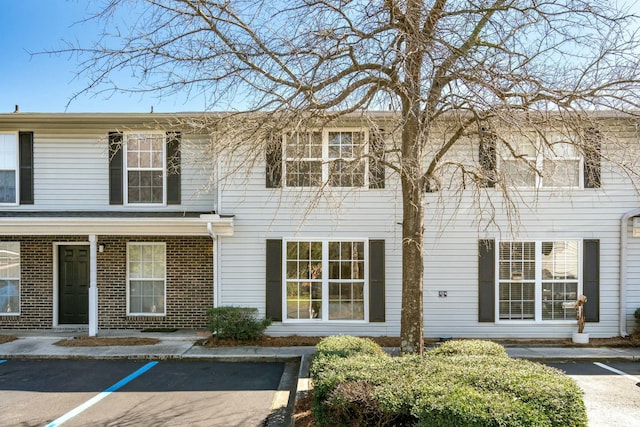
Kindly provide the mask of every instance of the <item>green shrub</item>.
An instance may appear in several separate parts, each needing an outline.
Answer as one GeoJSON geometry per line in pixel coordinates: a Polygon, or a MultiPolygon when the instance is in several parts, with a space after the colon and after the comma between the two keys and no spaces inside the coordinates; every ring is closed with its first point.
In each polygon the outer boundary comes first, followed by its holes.
{"type": "Polygon", "coordinates": [[[635,310],[634,315],[635,319],[640,322],[640,307],[635,310]]]}
{"type": "Polygon", "coordinates": [[[437,347],[427,353],[428,356],[452,356],[456,355],[479,356],[509,357],[508,356],[503,346],[489,341],[481,340],[451,340],[453,341],[448,341],[437,347]]]}
{"type": "Polygon", "coordinates": [[[344,335],[325,337],[316,345],[318,355],[334,355],[340,357],[346,357],[365,354],[382,356],[386,354],[380,346],[372,340],[367,338],[363,338],[344,335]]]}
{"type": "Polygon", "coordinates": [[[318,425],[353,425],[488,426],[587,426],[586,410],[582,398],[582,393],[573,380],[556,370],[533,362],[508,358],[502,347],[480,342],[452,343],[428,357],[412,356],[394,358],[355,350],[351,340],[342,338],[347,348],[342,351],[335,340],[330,352],[319,352],[312,362],[311,377],[314,383],[314,411],[318,425]]]}
{"type": "Polygon", "coordinates": [[[209,328],[213,335],[219,338],[229,338],[241,340],[252,340],[261,337],[266,329],[271,323],[270,319],[257,319],[258,309],[254,308],[231,306],[225,306],[223,307],[212,308],[207,311],[209,322],[209,328]]]}

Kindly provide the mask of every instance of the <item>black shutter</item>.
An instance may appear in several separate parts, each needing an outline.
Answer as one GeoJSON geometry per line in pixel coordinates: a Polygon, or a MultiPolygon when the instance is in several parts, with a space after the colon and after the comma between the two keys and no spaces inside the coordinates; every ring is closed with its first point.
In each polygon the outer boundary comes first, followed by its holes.
{"type": "Polygon", "coordinates": [[[112,205],[123,205],[123,134],[119,132],[109,132],[109,203],[112,205]]]}
{"type": "Polygon", "coordinates": [[[34,204],[33,171],[33,132],[19,132],[19,185],[20,189],[19,200],[19,204],[34,204]]]}
{"type": "Polygon", "coordinates": [[[590,128],[586,130],[584,149],[584,188],[601,188],[601,144],[602,136],[599,130],[594,128],[590,128]]]}
{"type": "Polygon", "coordinates": [[[385,322],[385,240],[369,240],[369,322],[385,322]]]}
{"type": "Polygon", "coordinates": [[[385,151],[384,130],[379,129],[371,132],[369,144],[370,148],[369,173],[369,189],[380,189],[385,188],[385,174],[384,159],[385,151]]]}
{"type": "Polygon", "coordinates": [[[493,240],[479,240],[478,248],[479,254],[478,269],[479,315],[478,322],[495,322],[495,244],[493,240]]]}
{"type": "Polygon", "coordinates": [[[282,141],[281,137],[270,136],[266,144],[266,184],[266,188],[278,188],[282,186],[282,141]]]}
{"type": "Polygon", "coordinates": [[[167,148],[166,152],[167,160],[167,204],[181,204],[181,132],[169,132],[167,135],[167,148]]]}
{"type": "Polygon", "coordinates": [[[487,126],[481,126],[480,131],[479,161],[484,177],[484,186],[490,188],[495,187],[496,173],[496,145],[497,135],[487,126]]]}
{"type": "Polygon", "coordinates": [[[599,240],[583,240],[583,294],[587,297],[587,301],[584,307],[585,320],[588,322],[599,322],[599,289],[600,265],[599,240]]]}
{"type": "Polygon", "coordinates": [[[282,255],[282,240],[270,239],[266,241],[266,317],[274,321],[282,321],[282,255]]]}

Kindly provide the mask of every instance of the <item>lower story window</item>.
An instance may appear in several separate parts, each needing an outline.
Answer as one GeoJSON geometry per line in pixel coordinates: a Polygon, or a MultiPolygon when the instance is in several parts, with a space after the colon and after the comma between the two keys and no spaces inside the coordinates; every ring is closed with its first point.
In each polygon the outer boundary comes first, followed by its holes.
{"type": "Polygon", "coordinates": [[[566,302],[575,302],[578,296],[580,280],[579,273],[580,248],[579,241],[554,241],[500,242],[498,253],[498,288],[499,320],[570,320],[576,316],[573,308],[567,307],[566,302]]]}
{"type": "Polygon", "coordinates": [[[164,243],[129,243],[127,252],[128,292],[128,313],[135,315],[163,315],[165,311],[165,286],[166,256],[164,243]]]}
{"type": "Polygon", "coordinates": [[[286,318],[290,320],[315,319],[320,320],[365,320],[365,304],[366,296],[365,241],[329,241],[316,240],[312,241],[287,241],[284,246],[285,254],[285,282],[286,318]]]}
{"type": "Polygon", "coordinates": [[[0,315],[15,315],[19,313],[20,277],[20,246],[19,242],[0,242],[0,315]]]}

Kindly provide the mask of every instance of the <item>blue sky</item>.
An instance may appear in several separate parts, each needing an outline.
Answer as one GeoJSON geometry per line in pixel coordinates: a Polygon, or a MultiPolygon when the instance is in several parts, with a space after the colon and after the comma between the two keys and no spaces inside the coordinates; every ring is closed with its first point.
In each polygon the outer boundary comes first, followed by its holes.
{"type": "MultiPolygon", "coordinates": [[[[99,30],[94,23],[80,23],[101,2],[93,0],[0,0],[0,113],[13,112],[16,104],[20,106],[20,111],[29,112],[149,112],[152,106],[156,112],[201,111],[205,102],[201,99],[186,100],[173,97],[158,98],[152,95],[137,95],[117,94],[113,96],[84,94],[69,102],[73,95],[85,87],[87,81],[75,76],[80,67],[78,61],[72,56],[32,55],[28,52],[40,52],[64,47],[63,41],[82,40],[84,45],[98,36],[99,30]]],[[[620,4],[631,4],[636,11],[640,11],[640,3],[632,0],[618,0],[620,4]]]]}
{"type": "Polygon", "coordinates": [[[173,99],[159,99],[151,95],[115,95],[106,100],[106,95],[82,95],[67,106],[71,97],[84,87],[85,81],[76,77],[79,66],[76,58],[69,56],[32,55],[28,52],[39,52],[64,47],[63,41],[81,40],[85,42],[97,38],[98,27],[80,23],[99,2],[84,0],[0,0],[0,50],[1,54],[0,71],[0,113],[14,112],[16,103],[22,112],[149,112],[152,105],[155,112],[197,111],[204,107],[203,102],[196,100],[189,102],[173,99]]]}

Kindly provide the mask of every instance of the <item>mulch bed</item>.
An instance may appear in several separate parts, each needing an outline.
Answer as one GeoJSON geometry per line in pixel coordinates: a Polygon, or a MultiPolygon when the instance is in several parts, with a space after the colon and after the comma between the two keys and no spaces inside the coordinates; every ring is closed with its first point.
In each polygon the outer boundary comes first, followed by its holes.
{"type": "Polygon", "coordinates": [[[13,341],[17,339],[17,337],[9,335],[0,335],[0,344],[1,344],[13,341]]]}
{"type": "MultiPolygon", "coordinates": [[[[224,339],[213,337],[200,340],[196,344],[208,347],[253,346],[279,347],[288,346],[315,346],[324,337],[314,336],[304,336],[292,335],[294,336],[277,337],[265,336],[256,340],[246,340],[224,339]]],[[[565,339],[493,339],[493,341],[507,347],[536,346],[544,347],[545,346],[556,347],[561,346],[570,347],[574,345],[569,337],[565,339]]],[[[582,346],[589,347],[640,347],[640,334],[636,333],[627,338],[616,337],[612,338],[591,338],[589,344],[582,346]]],[[[368,337],[383,347],[400,347],[400,339],[397,337],[368,337]]],[[[425,345],[431,346],[441,341],[438,339],[425,339],[425,345]]]]}

